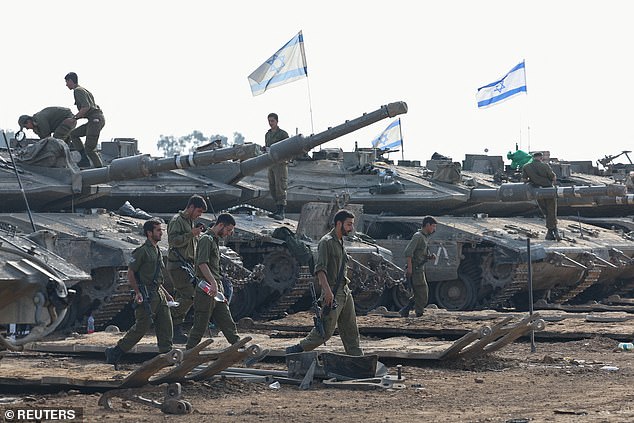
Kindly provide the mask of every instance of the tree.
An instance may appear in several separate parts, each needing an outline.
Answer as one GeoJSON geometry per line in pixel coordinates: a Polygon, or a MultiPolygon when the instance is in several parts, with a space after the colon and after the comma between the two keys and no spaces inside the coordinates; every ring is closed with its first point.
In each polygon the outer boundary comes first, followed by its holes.
{"type": "MultiPolygon", "coordinates": [[[[176,137],[172,135],[166,136],[162,134],[157,142],[157,149],[166,157],[193,151],[200,146],[213,141],[220,140],[223,147],[226,147],[230,145],[226,136],[218,134],[212,135],[205,137],[203,133],[197,130],[193,130],[190,134],[176,138],[176,137]]],[[[245,140],[244,136],[238,132],[233,132],[233,144],[237,145],[244,144],[245,140]]]]}
{"type": "Polygon", "coordinates": [[[245,140],[245,138],[242,134],[238,132],[234,132],[233,135],[234,139],[233,144],[236,145],[240,145],[244,144],[245,140]]]}

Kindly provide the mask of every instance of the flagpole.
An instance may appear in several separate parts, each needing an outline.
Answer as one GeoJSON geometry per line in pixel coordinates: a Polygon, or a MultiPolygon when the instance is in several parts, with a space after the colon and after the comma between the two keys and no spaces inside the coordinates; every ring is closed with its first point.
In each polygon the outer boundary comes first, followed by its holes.
{"type": "Polygon", "coordinates": [[[312,103],[310,87],[309,81],[308,74],[306,75],[307,87],[309,104],[309,108],[311,127],[311,134],[315,134],[313,120],[312,103]]]}
{"type": "Polygon", "coordinates": [[[402,130],[401,121],[399,117],[399,132],[401,143],[401,147],[402,159],[404,162],[404,146],[403,141],[402,130]]]}

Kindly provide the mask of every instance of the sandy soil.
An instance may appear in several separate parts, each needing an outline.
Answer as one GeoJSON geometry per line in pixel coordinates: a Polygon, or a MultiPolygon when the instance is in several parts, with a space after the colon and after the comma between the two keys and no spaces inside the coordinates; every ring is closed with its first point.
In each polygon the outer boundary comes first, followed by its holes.
{"type": "MultiPolygon", "coordinates": [[[[193,422],[209,421],[220,422],[265,421],[303,422],[341,421],[388,422],[430,421],[435,422],[634,422],[634,392],[631,387],[634,374],[634,352],[614,352],[618,341],[602,336],[602,330],[587,322],[585,330],[596,333],[592,338],[565,342],[538,342],[534,354],[528,341],[517,342],[491,355],[468,361],[443,362],[400,358],[382,358],[391,375],[396,375],[396,365],[401,364],[406,389],[349,390],[329,388],[317,380],[308,391],[284,384],[277,390],[267,384],[223,379],[183,384],[183,397],[193,405],[194,413],[183,416],[166,415],[155,409],[118,398],[113,400],[114,410],[106,410],[98,406],[99,393],[85,393],[75,390],[47,393],[30,389],[9,392],[4,385],[0,394],[0,410],[15,407],[60,407],[83,406],[86,421],[108,421],[143,422],[166,421],[193,422]]],[[[100,354],[75,356],[36,352],[27,352],[19,354],[9,353],[0,362],[0,377],[22,374],[27,377],[50,372],[60,375],[84,374],[112,381],[119,380],[137,367],[137,363],[127,362],[119,373],[101,362],[100,354]]],[[[406,351],[414,346],[433,345],[429,339],[414,339],[401,336],[383,340],[363,336],[364,349],[387,341],[390,348],[406,351]]],[[[258,342],[280,349],[296,340],[269,338],[270,330],[255,335],[258,342]]],[[[283,358],[274,356],[256,367],[280,370],[287,370],[283,358]]],[[[109,344],[118,337],[99,333],[93,344],[109,344]]],[[[634,325],[629,321],[620,324],[631,333],[634,325]]],[[[583,319],[570,319],[577,327],[583,319]]],[[[339,345],[333,341],[331,348],[338,349],[339,345]]],[[[436,346],[444,342],[435,339],[436,346]]],[[[223,346],[219,338],[217,346],[223,346]]]]}

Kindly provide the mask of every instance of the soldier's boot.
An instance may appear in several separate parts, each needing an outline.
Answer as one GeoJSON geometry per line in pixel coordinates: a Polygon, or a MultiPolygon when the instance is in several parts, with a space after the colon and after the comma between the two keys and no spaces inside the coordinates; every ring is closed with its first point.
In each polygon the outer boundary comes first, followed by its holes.
{"type": "Polygon", "coordinates": [[[187,342],[188,337],[186,333],[185,334],[184,324],[182,323],[174,326],[173,343],[176,344],[186,344],[187,342]]]}
{"type": "Polygon", "coordinates": [[[280,205],[276,206],[276,211],[268,214],[267,216],[271,218],[275,218],[275,217],[279,211],[280,206],[278,206],[280,205]]]}
{"type": "Polygon", "coordinates": [[[285,354],[291,354],[304,352],[304,351],[303,347],[299,344],[296,344],[285,348],[285,354]]]}
{"type": "Polygon", "coordinates": [[[268,215],[270,217],[276,220],[284,220],[285,216],[285,207],[282,205],[278,205],[276,210],[275,213],[272,213],[268,215]]]}
{"type": "Polygon", "coordinates": [[[546,240],[554,240],[561,241],[561,238],[559,234],[557,229],[556,228],[554,229],[549,229],[545,237],[546,240]]]}
{"type": "Polygon", "coordinates": [[[81,160],[77,163],[77,166],[81,168],[86,168],[91,167],[91,164],[89,159],[86,154],[85,150],[81,150],[80,152],[81,156],[81,160]]]}
{"type": "Polygon", "coordinates": [[[117,345],[118,346],[110,347],[106,348],[105,351],[106,363],[115,365],[116,366],[124,354],[124,351],[117,345]]]}
{"type": "Polygon", "coordinates": [[[561,241],[562,239],[559,233],[557,228],[553,228],[555,229],[552,229],[554,239],[557,241],[561,241]]]}
{"type": "Polygon", "coordinates": [[[413,307],[414,307],[415,303],[416,302],[412,299],[410,299],[408,303],[409,304],[407,304],[399,310],[399,315],[402,317],[409,317],[410,312],[413,307]]]}

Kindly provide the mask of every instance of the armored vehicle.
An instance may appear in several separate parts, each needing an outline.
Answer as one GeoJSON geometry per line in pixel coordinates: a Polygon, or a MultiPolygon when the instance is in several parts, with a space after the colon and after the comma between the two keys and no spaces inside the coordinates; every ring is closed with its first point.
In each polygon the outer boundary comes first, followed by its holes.
{"type": "MultiPolygon", "coordinates": [[[[216,210],[241,204],[251,197],[259,195],[259,190],[238,184],[244,177],[268,168],[272,164],[288,160],[306,153],[315,147],[389,117],[393,117],[407,112],[407,105],[403,102],[394,102],[317,134],[307,136],[297,135],[275,144],[265,153],[261,154],[259,146],[251,143],[167,158],[152,158],[148,155],[136,155],[114,159],[108,166],[102,168],[78,170],[70,158],[70,153],[63,142],[50,138],[16,150],[16,157],[20,168],[24,190],[34,211],[48,211],[73,210],[78,207],[116,209],[127,201],[148,212],[176,212],[192,194],[199,194],[212,199],[216,210]]],[[[4,200],[4,211],[20,211],[25,210],[20,188],[13,174],[4,171],[0,176],[0,194],[4,200]]],[[[129,140],[121,140],[107,147],[114,155],[137,152],[129,140]]],[[[6,159],[1,163],[6,170],[11,170],[10,160],[6,159]]]]}
{"type": "MultiPolygon", "coordinates": [[[[477,212],[497,216],[529,215],[535,213],[537,207],[533,196],[520,193],[521,187],[515,184],[511,189],[503,188],[507,183],[520,181],[500,177],[505,168],[501,157],[474,155],[468,155],[463,166],[443,156],[428,161],[423,165],[418,161],[400,161],[396,164],[384,158],[385,152],[380,150],[359,148],[352,152],[344,152],[338,148],[329,148],[314,152],[311,157],[298,158],[289,165],[289,181],[287,212],[299,213],[302,205],[309,201],[330,201],[337,198],[357,204],[363,204],[365,212],[371,214],[416,215],[431,214],[470,215],[477,212]],[[513,192],[512,196],[491,197],[491,189],[501,188],[506,195],[513,192]]],[[[581,196],[569,191],[567,196],[559,196],[560,214],[603,215],[611,214],[622,215],[634,213],[634,196],[627,194],[625,186],[605,177],[568,179],[559,177],[563,187],[593,187],[578,189],[586,191],[581,196]]],[[[271,209],[273,205],[268,192],[267,176],[264,171],[244,178],[241,183],[248,187],[258,187],[261,194],[248,202],[258,207],[271,209]]]]}
{"type": "MultiPolygon", "coordinates": [[[[593,219],[576,220],[559,219],[559,228],[564,237],[560,242],[544,240],[545,229],[543,218],[490,218],[483,214],[472,217],[458,217],[440,216],[436,232],[430,239],[430,249],[437,257],[426,264],[427,279],[430,284],[430,302],[448,309],[463,310],[492,308],[497,309],[509,308],[526,309],[528,301],[527,289],[528,265],[527,257],[528,239],[530,239],[532,275],[535,299],[552,304],[582,304],[592,301],[608,302],[609,298],[615,296],[631,298],[634,293],[634,240],[629,232],[632,226],[631,219],[612,219],[612,228],[603,228],[594,224],[593,219]]],[[[414,232],[420,228],[422,217],[366,216],[364,218],[364,230],[380,244],[394,252],[402,252],[414,232]]],[[[405,265],[402,255],[394,257],[397,265],[405,265]]]]}
{"type": "Polygon", "coordinates": [[[52,233],[45,231],[34,232],[28,237],[16,234],[15,228],[9,225],[0,225],[0,330],[8,333],[10,324],[28,325],[29,333],[22,337],[13,336],[9,337],[0,336],[0,351],[5,349],[20,350],[26,343],[38,340],[54,331],[65,318],[74,292],[72,288],[77,284],[90,279],[90,275],[70,264],[64,259],[40,245],[52,241],[54,237],[52,233]]]}

